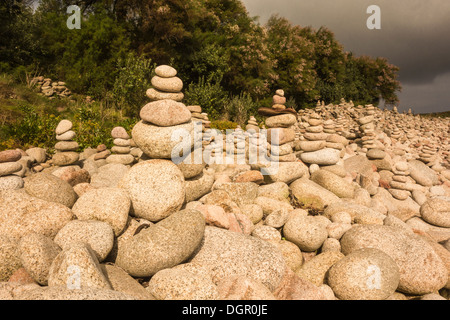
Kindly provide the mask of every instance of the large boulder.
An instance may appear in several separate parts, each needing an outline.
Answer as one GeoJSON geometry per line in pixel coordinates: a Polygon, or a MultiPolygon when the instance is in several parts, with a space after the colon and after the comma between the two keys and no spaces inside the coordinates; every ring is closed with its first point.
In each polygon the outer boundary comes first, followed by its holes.
{"type": "Polygon", "coordinates": [[[119,185],[122,188],[127,192],[132,204],[132,214],[137,217],[146,219],[152,221],[158,221],[167,217],[174,212],[180,209],[185,200],[185,181],[184,176],[180,169],[171,161],[155,159],[141,162],[133,166],[124,176],[119,185]]]}
{"type": "Polygon", "coordinates": [[[154,275],[158,271],[175,266],[183,262],[191,256],[194,251],[200,244],[204,234],[205,226],[205,219],[199,211],[195,210],[183,210],[174,213],[163,220],[147,228],[142,230],[125,241],[119,246],[116,260],[116,265],[120,267],[133,276],[138,277],[146,277],[154,275]]]}
{"type": "Polygon", "coordinates": [[[12,190],[0,191],[0,234],[9,236],[18,239],[27,234],[34,232],[47,236],[53,239],[59,230],[74,217],[71,209],[66,206],[59,203],[42,200],[28,195],[25,191],[12,190]]]}
{"type": "Polygon", "coordinates": [[[298,203],[303,207],[319,210],[323,210],[327,206],[333,203],[341,201],[339,197],[330,191],[324,188],[315,182],[305,177],[304,178],[298,179],[291,183],[290,186],[293,195],[298,203]]]}
{"type": "Polygon", "coordinates": [[[364,248],[352,252],[335,263],[329,270],[327,279],[330,286],[337,297],[342,300],[384,300],[393,294],[396,290],[398,286],[400,277],[399,268],[394,260],[388,255],[380,250],[372,248],[364,248]]]}
{"type": "Polygon", "coordinates": [[[186,270],[190,270],[194,273],[205,273],[211,276],[214,283],[218,283],[225,278],[234,275],[244,276],[259,281],[272,291],[279,285],[283,277],[285,269],[285,262],[283,256],[273,245],[266,241],[247,235],[211,226],[206,226],[205,231],[204,238],[201,245],[195,254],[189,262],[183,266],[186,270]]]}
{"type": "Polygon", "coordinates": [[[315,182],[336,195],[341,198],[354,198],[354,188],[352,184],[335,174],[329,171],[325,170],[320,170],[320,169],[311,174],[311,180],[315,182]]]}
{"type": "Polygon", "coordinates": [[[121,234],[125,228],[128,219],[131,206],[131,201],[126,191],[122,189],[110,187],[110,188],[91,189],[87,191],[77,200],[72,209],[73,212],[79,220],[96,220],[108,223],[113,229],[115,235],[117,236],[121,234]]]}
{"type": "Polygon", "coordinates": [[[47,173],[41,172],[32,175],[26,179],[24,187],[26,192],[30,195],[37,198],[48,201],[60,203],[70,208],[71,208],[77,199],[77,195],[70,184],[54,175],[47,173]]]}
{"type": "Polygon", "coordinates": [[[166,127],[162,127],[150,124],[142,120],[133,127],[132,133],[132,137],[137,146],[150,158],[163,159],[168,159],[181,158],[181,153],[184,149],[190,151],[194,145],[194,123],[191,121],[187,123],[166,127]]]}
{"type": "Polygon", "coordinates": [[[400,276],[398,291],[410,294],[421,295],[437,291],[446,285],[448,276],[448,272],[443,262],[430,245],[426,241],[415,235],[400,228],[383,225],[361,225],[353,227],[342,236],[341,243],[342,252],[347,255],[357,250],[365,248],[372,248],[380,250],[387,254],[395,261],[399,268],[400,276]]]}
{"type": "Polygon", "coordinates": [[[418,160],[410,160],[408,163],[410,172],[410,176],[419,184],[423,186],[431,186],[439,184],[439,178],[436,172],[430,168],[422,162],[418,160]]]}

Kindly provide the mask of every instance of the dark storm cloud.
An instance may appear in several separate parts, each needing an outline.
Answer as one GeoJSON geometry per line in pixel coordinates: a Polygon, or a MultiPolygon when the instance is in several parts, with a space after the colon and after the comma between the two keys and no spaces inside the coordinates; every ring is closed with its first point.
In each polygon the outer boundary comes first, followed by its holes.
{"type": "MultiPolygon", "coordinates": [[[[410,90],[420,88],[419,92],[426,93],[433,92],[450,102],[450,93],[433,87],[450,88],[450,77],[444,76],[450,72],[450,1],[445,0],[288,0],[242,0],[251,15],[260,17],[260,21],[263,25],[271,15],[275,13],[287,18],[294,24],[317,28],[325,26],[332,30],[347,51],[352,51],[357,55],[382,56],[387,58],[392,63],[400,67],[400,79],[404,88],[401,96],[404,100],[411,101],[406,94],[418,95],[410,90]],[[370,5],[378,5],[381,9],[381,30],[370,30],[365,26],[369,15],[365,12],[370,5]]],[[[436,110],[435,103],[430,107],[424,100],[418,108],[427,109],[431,107],[436,110]]],[[[448,102],[444,109],[448,111],[448,102]]]]}

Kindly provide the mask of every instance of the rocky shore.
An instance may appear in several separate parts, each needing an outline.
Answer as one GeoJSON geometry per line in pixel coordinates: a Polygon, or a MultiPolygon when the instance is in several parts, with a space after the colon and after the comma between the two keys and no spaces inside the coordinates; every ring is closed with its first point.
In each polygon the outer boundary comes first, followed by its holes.
{"type": "Polygon", "coordinates": [[[251,117],[248,128],[239,128],[231,137],[232,149],[226,149],[227,138],[210,131],[208,119],[199,106],[186,106],[183,102],[183,84],[174,68],[159,66],[147,94],[151,101],[140,110],[141,121],[129,132],[120,127],[113,128],[114,148],[110,151],[103,145],[79,151],[71,121],[63,120],[55,130],[58,152],[51,157],[44,148],[0,151],[0,299],[35,300],[43,299],[162,300],[442,300],[450,298],[450,119],[427,117],[343,101],[336,105],[319,102],[315,108],[296,111],[285,107],[285,93],[279,89],[274,96],[272,108],[261,108],[259,113],[267,119],[263,125],[251,117]],[[259,149],[270,162],[252,161],[251,148],[259,149]],[[194,134],[197,124],[202,134],[198,140],[194,134]]]}

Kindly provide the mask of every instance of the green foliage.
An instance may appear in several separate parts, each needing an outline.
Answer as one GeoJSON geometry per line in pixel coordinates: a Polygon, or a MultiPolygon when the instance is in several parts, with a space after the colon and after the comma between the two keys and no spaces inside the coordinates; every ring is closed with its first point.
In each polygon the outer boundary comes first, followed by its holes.
{"type": "Polygon", "coordinates": [[[250,116],[257,116],[258,104],[253,101],[251,97],[248,93],[244,93],[232,97],[225,105],[225,119],[233,119],[242,127],[244,127],[250,116]]]}
{"type": "Polygon", "coordinates": [[[204,77],[201,77],[197,83],[191,83],[185,92],[185,101],[184,99],[186,105],[199,105],[202,107],[202,111],[207,113],[211,120],[218,119],[223,116],[224,107],[227,99],[227,95],[226,91],[222,88],[219,82],[206,81],[204,77]]]}
{"type": "Polygon", "coordinates": [[[134,116],[138,116],[140,109],[148,99],[145,94],[146,90],[151,86],[151,79],[155,66],[151,59],[147,59],[137,56],[133,53],[129,53],[126,59],[119,59],[117,63],[118,72],[112,91],[112,98],[119,108],[124,111],[125,115],[134,116]]]}
{"type": "Polygon", "coordinates": [[[220,130],[220,131],[224,132],[227,130],[233,130],[237,128],[238,124],[238,123],[227,120],[214,120],[212,121],[211,122],[211,128],[214,129],[220,130]]]}
{"type": "Polygon", "coordinates": [[[60,119],[53,114],[46,116],[38,113],[34,107],[26,104],[19,106],[19,110],[25,115],[10,125],[3,126],[1,130],[6,139],[0,144],[0,149],[8,149],[22,147],[27,148],[32,146],[37,147],[46,147],[51,146],[53,147],[56,142],[54,131],[60,119]]]}

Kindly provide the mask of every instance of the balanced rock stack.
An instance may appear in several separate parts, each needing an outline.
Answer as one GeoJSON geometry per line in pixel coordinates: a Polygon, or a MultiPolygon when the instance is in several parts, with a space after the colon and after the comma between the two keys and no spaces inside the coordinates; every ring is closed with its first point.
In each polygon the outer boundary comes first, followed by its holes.
{"type": "Polygon", "coordinates": [[[183,83],[180,78],[176,77],[177,71],[172,67],[163,65],[155,68],[156,76],[152,78],[152,84],[155,88],[148,96],[154,100],[143,107],[140,111],[140,116],[141,120],[133,127],[132,133],[132,137],[137,146],[150,158],[157,159],[172,159],[172,156],[180,156],[183,149],[187,149],[191,150],[194,144],[194,125],[191,112],[180,100],[182,96],[181,91],[183,87],[183,83]],[[190,138],[184,139],[181,135],[179,140],[172,139],[172,135],[179,133],[185,136],[189,134],[190,138]]]}
{"type": "Polygon", "coordinates": [[[250,132],[252,131],[255,132],[259,132],[260,129],[257,121],[255,117],[251,115],[248,121],[246,126],[246,130],[250,132]]]}
{"type": "Polygon", "coordinates": [[[323,132],[329,134],[335,134],[336,132],[335,128],[335,124],[333,120],[332,119],[328,119],[323,122],[323,132]]]}
{"type": "Polygon", "coordinates": [[[298,113],[292,108],[288,108],[285,106],[286,100],[284,90],[280,89],[278,89],[272,99],[272,105],[270,108],[262,107],[258,109],[258,113],[262,116],[267,117],[271,117],[276,115],[287,114],[291,114],[295,116],[296,119],[298,115],[298,113]]]}
{"type": "Polygon", "coordinates": [[[300,142],[299,147],[303,151],[300,155],[300,159],[307,164],[328,165],[335,165],[340,159],[340,150],[332,148],[327,148],[327,142],[328,134],[323,131],[323,121],[320,115],[314,112],[310,116],[308,120],[308,126],[306,126],[304,136],[305,140],[300,142]]]}
{"type": "Polygon", "coordinates": [[[367,152],[367,150],[378,147],[377,146],[376,142],[375,144],[376,136],[375,131],[374,118],[372,114],[366,114],[366,115],[358,119],[359,127],[362,135],[361,140],[362,140],[362,144],[363,152],[367,152]]]}
{"type": "Polygon", "coordinates": [[[112,154],[107,157],[106,160],[107,163],[118,163],[126,165],[130,165],[134,163],[135,159],[131,153],[130,155],[131,138],[123,127],[116,127],[112,129],[111,133],[113,140],[114,145],[111,149],[112,154]]]}
{"type": "Polygon", "coordinates": [[[434,145],[430,144],[424,144],[422,148],[420,153],[419,154],[419,160],[430,166],[434,165],[437,159],[438,148],[434,145]]]}
{"type": "Polygon", "coordinates": [[[389,191],[394,198],[398,200],[405,200],[411,196],[411,191],[407,190],[409,189],[407,183],[411,184],[412,179],[408,179],[410,173],[409,171],[409,167],[407,162],[398,162],[393,169],[394,174],[390,183],[390,187],[389,191]]]}
{"type": "Polygon", "coordinates": [[[246,137],[245,133],[241,127],[237,125],[236,129],[230,132],[223,136],[224,141],[223,148],[225,152],[225,163],[245,164],[246,148],[246,137]]]}
{"type": "Polygon", "coordinates": [[[73,125],[71,121],[64,119],[57,126],[55,130],[57,142],[55,146],[56,153],[52,156],[52,164],[56,166],[65,166],[73,164],[79,160],[79,154],[76,152],[79,147],[78,143],[74,140],[76,133],[72,129],[73,125]]]}
{"type": "Polygon", "coordinates": [[[203,114],[201,106],[195,105],[191,105],[193,106],[187,106],[188,109],[191,113],[192,121],[197,122],[199,122],[203,124],[203,122],[207,120],[203,114]]]}
{"type": "Polygon", "coordinates": [[[96,152],[92,157],[93,160],[96,161],[105,161],[105,164],[107,158],[111,153],[111,151],[106,148],[108,147],[104,144],[101,144],[96,147],[96,152]]]}
{"type": "MultiPolygon", "coordinates": [[[[294,150],[294,142],[296,135],[294,127],[297,122],[297,117],[293,114],[288,113],[286,114],[282,114],[269,117],[265,120],[265,124],[268,128],[267,133],[268,141],[270,144],[270,154],[272,159],[282,162],[292,162],[297,160],[294,150]]],[[[280,106],[282,101],[275,97],[282,97],[276,94],[274,97],[274,102],[279,102],[273,106],[280,106]]]]}
{"type": "Polygon", "coordinates": [[[146,93],[151,101],[155,101],[169,99],[179,102],[183,101],[184,95],[181,91],[183,87],[183,83],[181,79],[177,77],[177,70],[169,66],[165,65],[161,65],[154,69],[156,74],[151,80],[151,83],[153,87],[148,89],[146,93]]]}
{"type": "Polygon", "coordinates": [[[272,99],[273,105],[272,103],[272,108],[277,109],[285,109],[286,98],[285,95],[284,90],[280,89],[279,89],[277,90],[276,90],[275,94],[272,99]]]}
{"type": "Polygon", "coordinates": [[[195,105],[190,106],[186,106],[191,113],[192,121],[194,124],[194,130],[196,130],[194,137],[194,147],[196,147],[200,144],[202,144],[202,149],[211,142],[211,134],[209,129],[210,127],[210,122],[206,113],[203,113],[201,106],[195,105]],[[201,133],[199,128],[201,125],[201,133]]]}
{"type": "Polygon", "coordinates": [[[20,176],[15,173],[21,171],[23,166],[18,162],[22,157],[22,153],[17,150],[6,150],[0,152],[0,191],[10,189],[21,189],[24,185],[24,180],[20,176]]]}

